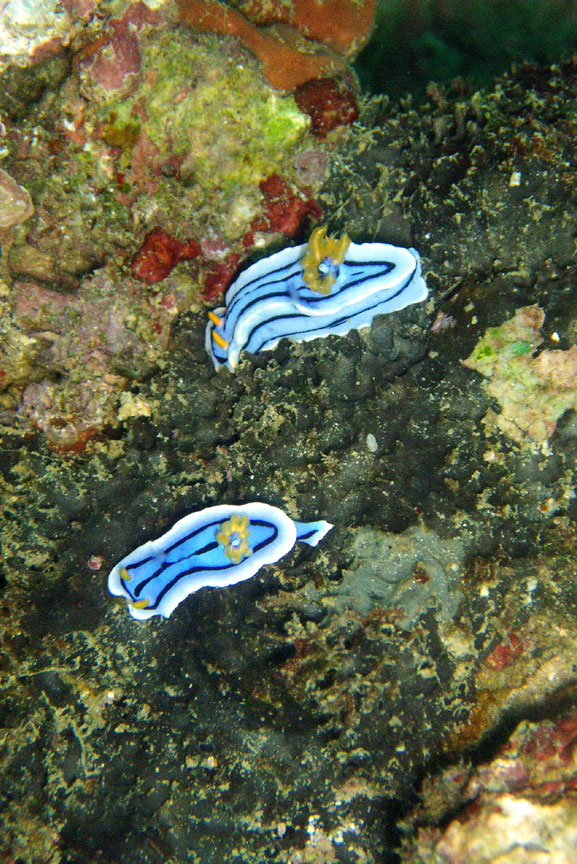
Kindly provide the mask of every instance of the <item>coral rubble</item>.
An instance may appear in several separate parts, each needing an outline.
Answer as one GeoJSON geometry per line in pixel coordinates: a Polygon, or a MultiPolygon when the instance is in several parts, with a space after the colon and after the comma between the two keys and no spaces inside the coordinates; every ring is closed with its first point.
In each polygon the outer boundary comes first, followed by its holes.
{"type": "Polygon", "coordinates": [[[488,378],[487,391],[498,400],[501,406],[501,414],[489,411],[484,420],[488,427],[497,427],[519,443],[528,441],[545,442],[551,438],[560,417],[568,410],[577,408],[577,346],[573,345],[567,350],[535,350],[544,342],[540,332],[545,318],[543,310],[534,306],[517,309],[514,317],[498,327],[489,328],[468,358],[463,361],[465,366],[480,372],[488,378]]]}
{"type": "Polygon", "coordinates": [[[522,722],[509,740],[488,763],[469,769],[463,765],[445,770],[426,784],[423,804],[414,815],[415,821],[443,810],[448,813],[459,811],[443,828],[424,826],[419,828],[414,839],[407,843],[405,860],[419,864],[430,861],[451,864],[465,864],[473,859],[480,864],[518,864],[541,864],[545,862],[572,863],[577,842],[577,801],[575,797],[577,778],[577,714],[574,710],[558,718],[537,723],[522,722]]]}
{"type": "Polygon", "coordinates": [[[34,211],[32,200],[28,191],[14,180],[7,172],[0,170],[0,230],[9,228],[20,224],[30,217],[34,211]]]}
{"type": "Polygon", "coordinates": [[[40,102],[30,122],[7,116],[2,131],[7,157],[0,178],[0,214],[3,251],[2,274],[10,299],[2,304],[0,374],[6,414],[19,429],[43,431],[54,446],[76,448],[118,425],[119,400],[133,382],[163,362],[172,323],[202,295],[210,298],[225,290],[246,251],[278,232],[291,238],[322,212],[308,188],[298,182],[294,159],[310,143],[309,122],[290,95],[282,96],[263,84],[252,57],[240,64],[213,36],[195,37],[188,31],[170,29],[159,11],[138,2],[128,4],[76,53],[70,74],[58,94],[40,102]],[[79,340],[89,324],[90,304],[97,305],[103,322],[123,307],[128,325],[113,327],[123,360],[105,335],[79,340]],[[83,365],[84,384],[76,360],[94,350],[94,361],[83,365]],[[139,344],[144,333],[148,346],[143,364],[139,344]],[[78,315],[78,327],[63,324],[78,315]],[[218,251],[209,237],[220,237],[218,251]],[[87,400],[84,390],[100,396],[87,400]],[[41,315],[30,311],[40,302],[41,315]],[[194,271],[185,263],[195,258],[194,271]],[[108,289],[113,283],[116,300],[108,289]]]}

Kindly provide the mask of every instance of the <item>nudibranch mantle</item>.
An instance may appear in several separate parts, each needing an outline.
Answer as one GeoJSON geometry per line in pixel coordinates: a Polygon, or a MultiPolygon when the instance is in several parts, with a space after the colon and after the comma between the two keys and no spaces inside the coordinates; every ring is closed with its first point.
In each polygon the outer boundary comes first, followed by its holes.
{"type": "Polygon", "coordinates": [[[249,266],[227,289],[224,306],[210,313],[204,341],[217,370],[225,366],[234,371],[242,350],[252,353],[273,349],[282,338],[305,342],[332,334],[343,335],[352,330],[369,326],[376,315],[397,311],[427,298],[428,290],[421,273],[420,256],[416,250],[382,243],[353,243],[346,234],[339,239],[328,238],[325,226],[313,230],[308,243],[282,250],[249,266]]]}
{"type": "Polygon", "coordinates": [[[297,541],[316,546],[333,526],[324,520],[307,523],[295,522],[278,508],[263,503],[251,503],[243,505],[219,505],[185,516],[158,539],[146,542],[121,560],[108,575],[108,587],[111,594],[126,598],[131,616],[142,621],[158,614],[166,618],[190,594],[204,587],[225,587],[251,578],[263,566],[274,562],[289,552],[297,541]]]}

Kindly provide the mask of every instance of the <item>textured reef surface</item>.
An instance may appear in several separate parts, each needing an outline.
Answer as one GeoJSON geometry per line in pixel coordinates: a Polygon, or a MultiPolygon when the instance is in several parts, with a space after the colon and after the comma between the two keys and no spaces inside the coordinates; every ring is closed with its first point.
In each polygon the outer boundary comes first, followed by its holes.
{"type": "Polygon", "coordinates": [[[9,66],[2,79],[0,209],[0,858],[27,864],[157,864],[161,862],[327,864],[573,863],[576,838],[577,585],[576,244],[577,64],[522,65],[486,90],[472,93],[464,82],[431,88],[426,104],[360,98],[350,81],[329,78],[304,93],[274,89],[241,41],[181,24],[172,7],[73,0],[63,4],[75,26],[61,39],[60,22],[35,65],[9,66]],[[374,320],[370,329],[244,356],[234,374],[215,371],[203,344],[207,315],[242,266],[302,240],[324,219],[332,233],[419,249],[429,300],[374,320]],[[301,545],[245,583],[192,594],[165,620],[134,621],[106,589],[107,573],[132,549],[166,532],[179,518],[215,504],[269,503],[299,521],[325,519],[335,526],[315,550],[301,545]]]}

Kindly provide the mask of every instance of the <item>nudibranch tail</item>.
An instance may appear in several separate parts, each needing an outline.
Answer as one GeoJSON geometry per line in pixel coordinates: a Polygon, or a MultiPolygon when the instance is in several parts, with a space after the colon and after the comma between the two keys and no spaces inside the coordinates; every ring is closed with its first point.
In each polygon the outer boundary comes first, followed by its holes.
{"type": "Polygon", "coordinates": [[[314,547],[321,541],[332,528],[332,524],[322,520],[310,523],[305,523],[295,522],[297,537],[297,541],[302,542],[314,547]]]}
{"type": "Polygon", "coordinates": [[[265,504],[253,503],[240,506],[226,505],[211,507],[184,517],[159,539],[145,543],[121,560],[110,573],[108,583],[110,593],[126,599],[131,616],[142,621],[157,614],[167,618],[181,601],[190,594],[204,587],[224,587],[251,578],[263,565],[273,563],[291,550],[297,540],[316,546],[332,527],[328,522],[296,523],[279,509],[265,504]]]}
{"type": "Polygon", "coordinates": [[[243,350],[252,353],[273,349],[282,338],[305,342],[332,334],[343,335],[351,330],[369,326],[376,315],[394,312],[425,299],[429,291],[422,276],[420,257],[416,250],[380,243],[355,244],[345,233],[338,240],[328,236],[326,226],[313,230],[308,244],[287,248],[255,263],[242,272],[225,293],[225,306],[209,314],[204,343],[217,371],[224,366],[234,371],[243,350]]]}

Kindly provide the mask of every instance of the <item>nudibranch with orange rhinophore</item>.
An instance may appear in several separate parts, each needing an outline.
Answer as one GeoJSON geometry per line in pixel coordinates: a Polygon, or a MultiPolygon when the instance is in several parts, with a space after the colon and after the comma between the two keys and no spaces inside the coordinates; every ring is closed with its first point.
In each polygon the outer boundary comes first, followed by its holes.
{"type": "Polygon", "coordinates": [[[274,348],[283,337],[297,341],[307,341],[332,334],[343,335],[352,330],[369,326],[376,315],[397,311],[427,298],[428,290],[421,271],[420,256],[416,250],[377,242],[355,244],[345,233],[338,239],[328,236],[326,226],[320,226],[312,232],[308,243],[284,249],[248,266],[229,287],[225,296],[225,306],[210,312],[205,337],[206,348],[217,370],[224,366],[234,371],[243,350],[253,354],[274,348]]]}
{"type": "Polygon", "coordinates": [[[108,587],[111,594],[126,598],[131,616],[142,621],[156,615],[167,617],[190,594],[204,587],[225,587],[252,578],[262,566],[275,562],[290,551],[297,541],[316,546],[333,526],[324,520],[304,523],[294,521],[278,508],[262,503],[251,503],[243,505],[217,505],[185,516],[160,538],[146,542],[121,560],[109,574],[108,587]]]}

